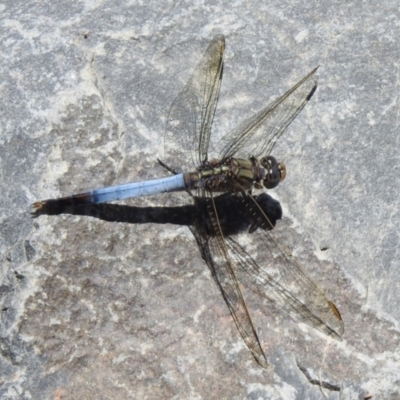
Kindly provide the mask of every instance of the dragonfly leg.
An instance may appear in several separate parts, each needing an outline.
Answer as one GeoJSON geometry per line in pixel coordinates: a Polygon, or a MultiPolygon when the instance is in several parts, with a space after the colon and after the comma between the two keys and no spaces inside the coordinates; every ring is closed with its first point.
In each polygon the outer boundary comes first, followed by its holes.
{"type": "Polygon", "coordinates": [[[158,163],[164,168],[168,171],[174,175],[177,175],[178,173],[159,159],[157,158],[158,163]]]}

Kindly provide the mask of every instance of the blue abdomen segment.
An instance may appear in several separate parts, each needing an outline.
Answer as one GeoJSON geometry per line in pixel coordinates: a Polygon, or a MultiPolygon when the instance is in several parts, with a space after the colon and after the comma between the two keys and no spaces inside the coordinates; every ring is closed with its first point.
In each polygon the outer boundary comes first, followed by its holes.
{"type": "Polygon", "coordinates": [[[185,189],[185,183],[184,174],[178,174],[171,177],[141,182],[136,182],[93,190],[88,192],[80,193],[65,197],[40,201],[33,203],[33,215],[37,216],[43,213],[51,215],[59,214],[65,211],[71,207],[86,205],[96,203],[103,203],[117,200],[121,200],[135,197],[146,196],[166,192],[181,191],[185,189]]]}
{"type": "Polygon", "coordinates": [[[166,192],[181,191],[185,189],[184,174],[179,174],[170,177],[146,181],[129,183],[105,188],[96,189],[91,192],[91,203],[102,203],[117,200],[121,200],[136,197],[147,196],[166,192]]]}

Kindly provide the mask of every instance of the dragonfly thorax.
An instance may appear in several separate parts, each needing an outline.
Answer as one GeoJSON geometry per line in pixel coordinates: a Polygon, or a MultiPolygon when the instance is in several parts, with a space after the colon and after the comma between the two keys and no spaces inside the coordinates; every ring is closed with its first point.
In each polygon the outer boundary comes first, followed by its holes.
{"type": "Polygon", "coordinates": [[[286,171],[284,164],[280,163],[272,156],[265,157],[259,160],[252,156],[246,159],[230,157],[220,160],[205,161],[202,165],[198,167],[197,172],[185,174],[185,185],[187,189],[191,189],[200,188],[215,192],[244,191],[250,190],[254,187],[261,189],[263,187],[268,189],[276,187],[285,177],[286,171]]]}

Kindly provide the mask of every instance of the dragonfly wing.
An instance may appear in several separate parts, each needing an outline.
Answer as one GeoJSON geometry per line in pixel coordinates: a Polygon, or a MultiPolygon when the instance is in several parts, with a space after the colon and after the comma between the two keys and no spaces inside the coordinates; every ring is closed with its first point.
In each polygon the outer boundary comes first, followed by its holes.
{"type": "Polygon", "coordinates": [[[257,361],[262,367],[266,368],[268,364],[260,343],[238,283],[231,260],[228,253],[224,238],[218,220],[215,204],[213,198],[208,198],[207,208],[211,222],[207,233],[198,225],[192,231],[195,236],[204,260],[207,263],[229,309],[239,331],[243,339],[257,361]]]}
{"type": "Polygon", "coordinates": [[[248,119],[244,121],[221,139],[221,150],[219,158],[231,156],[239,152],[243,149],[246,151],[246,155],[252,155],[256,157],[269,155],[276,142],[293,120],[306,104],[316,89],[317,85],[317,78],[315,75],[317,68],[315,68],[282,96],[266,107],[248,119]]]}
{"type": "Polygon", "coordinates": [[[253,230],[257,230],[252,234],[248,235],[246,242],[253,246],[261,245],[262,261],[256,262],[243,247],[232,238],[226,240],[230,256],[235,267],[238,278],[247,287],[263,297],[278,305],[278,308],[286,311],[294,317],[339,340],[344,332],[344,325],[340,314],[334,303],[327,298],[325,294],[318,286],[303,270],[299,264],[276,238],[270,227],[264,230],[266,215],[250,195],[243,195],[244,205],[249,210],[248,215],[253,215],[253,230]]]}
{"type": "Polygon", "coordinates": [[[215,111],[221,83],[223,67],[223,57],[225,46],[225,40],[223,35],[217,35],[212,41],[188,81],[186,85],[173,102],[169,112],[164,140],[164,147],[167,164],[178,172],[185,172],[196,167],[207,158],[211,127],[215,111]]]}

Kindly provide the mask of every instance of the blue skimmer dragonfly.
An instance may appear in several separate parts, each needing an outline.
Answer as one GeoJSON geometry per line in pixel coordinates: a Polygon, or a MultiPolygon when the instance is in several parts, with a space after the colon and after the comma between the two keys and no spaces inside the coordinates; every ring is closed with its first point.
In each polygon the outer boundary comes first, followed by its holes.
{"type": "Polygon", "coordinates": [[[257,293],[272,301],[295,317],[340,340],[343,332],[343,321],[337,308],[305,273],[295,259],[288,254],[273,236],[271,230],[276,223],[268,217],[268,213],[252,194],[252,189],[275,188],[285,177],[287,168],[270,154],[277,140],[310,99],[317,87],[316,68],[275,101],[236,127],[219,142],[218,158],[210,159],[208,154],[212,124],[222,80],[225,40],[223,35],[217,35],[212,41],[183,89],[173,102],[169,113],[164,140],[165,160],[160,162],[173,176],[142,182],[137,182],[99,189],[66,197],[35,202],[33,206],[37,215],[44,213],[51,214],[66,207],[100,203],[173,191],[187,191],[198,208],[207,215],[203,218],[198,218],[191,229],[195,237],[203,257],[210,269],[243,339],[257,361],[263,367],[267,367],[267,361],[238,283],[238,279],[257,293]],[[244,209],[251,223],[248,232],[264,245],[263,263],[257,263],[240,243],[224,232],[221,216],[224,212],[215,194],[225,192],[234,197],[235,207],[244,209]],[[236,157],[243,149],[252,156],[247,158],[236,157]]]}

